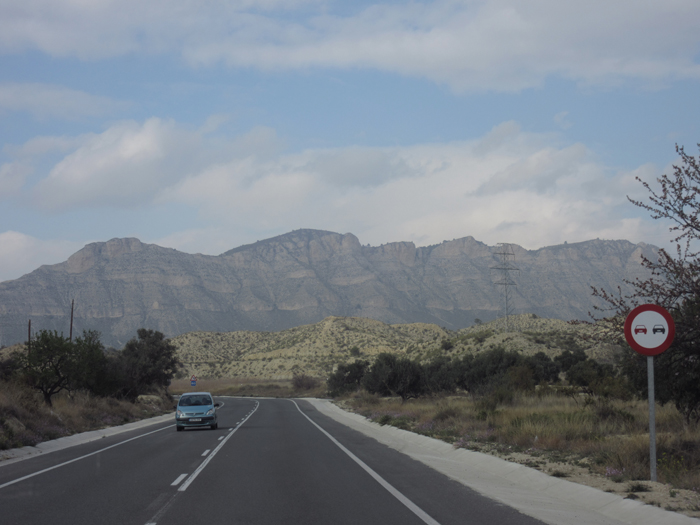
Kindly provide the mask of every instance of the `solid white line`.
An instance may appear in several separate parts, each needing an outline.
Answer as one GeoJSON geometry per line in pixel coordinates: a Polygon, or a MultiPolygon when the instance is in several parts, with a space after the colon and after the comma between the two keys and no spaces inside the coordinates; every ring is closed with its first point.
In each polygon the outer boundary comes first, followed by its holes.
{"type": "Polygon", "coordinates": [[[168,428],[171,428],[176,425],[170,425],[160,429],[143,434],[126,440],[104,448],[74,459],[65,462],[22,477],[5,483],[0,485],[0,489],[4,488],[11,485],[58,468],[103,452],[110,449],[140,438],[159,432],[168,428]]]}
{"type": "Polygon", "coordinates": [[[259,407],[259,402],[256,401],[256,407],[242,422],[237,425],[235,429],[222,439],[221,443],[214,449],[200,465],[190,476],[178,489],[178,491],[185,491],[199,474],[208,464],[223,446],[234,434],[242,425],[259,407]]]}
{"type": "Polygon", "coordinates": [[[383,487],[396,498],[405,506],[425,523],[429,525],[441,525],[419,507],[390,484],[360,459],[356,456],[339,442],[330,434],[315,422],[306,414],[303,412],[295,401],[290,399],[295,405],[300,413],[305,417],[334,443],[383,487]]]}
{"type": "Polygon", "coordinates": [[[210,449],[208,449],[204,451],[201,456],[203,457],[207,455],[210,451],[210,449]]]}
{"type": "Polygon", "coordinates": [[[179,484],[182,480],[186,478],[188,474],[186,472],[185,474],[181,474],[172,484],[171,482],[171,486],[175,486],[179,484]]]}

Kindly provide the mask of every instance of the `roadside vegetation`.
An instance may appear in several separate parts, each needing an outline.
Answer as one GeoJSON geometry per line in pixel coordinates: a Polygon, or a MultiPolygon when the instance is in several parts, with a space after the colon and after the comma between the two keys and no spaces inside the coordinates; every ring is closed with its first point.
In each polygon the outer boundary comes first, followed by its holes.
{"type": "Polygon", "coordinates": [[[516,390],[502,402],[494,403],[495,392],[478,395],[457,395],[438,397],[426,397],[404,401],[397,397],[384,398],[361,389],[337,399],[337,403],[380,424],[392,426],[442,440],[456,447],[490,454],[540,470],[550,475],[589,485],[631,499],[635,499],[700,518],[700,429],[697,424],[688,425],[683,416],[671,405],[658,406],[656,412],[658,472],[659,483],[649,483],[648,404],[638,399],[627,400],[604,398],[589,394],[572,394],[565,389],[544,386],[530,391],[516,390]]]}
{"type": "Polygon", "coordinates": [[[159,395],[145,396],[136,402],[110,397],[101,397],[82,392],[71,395],[63,393],[56,396],[51,407],[45,404],[40,396],[32,389],[20,383],[0,381],[0,450],[32,446],[43,442],[78,433],[120,425],[173,411],[173,402],[166,397],[159,395]]]}
{"type": "Polygon", "coordinates": [[[0,450],[38,444],[44,441],[80,432],[112,426],[172,411],[173,402],[167,388],[180,366],[173,347],[161,332],[139,328],[136,337],[129,341],[122,350],[107,350],[101,343],[97,332],[87,331],[73,341],[54,331],[40,330],[26,345],[19,345],[12,351],[3,353],[0,362],[0,450]]]}
{"type": "MultiPolygon", "coordinates": [[[[460,447],[476,450],[557,452],[567,461],[582,462],[593,472],[622,480],[641,480],[649,478],[648,404],[635,395],[628,380],[610,367],[602,366],[587,358],[573,363],[570,356],[563,354],[556,360],[529,360],[495,350],[481,355],[467,366],[463,363],[417,364],[410,368],[399,363],[392,368],[387,359],[378,359],[358,381],[355,374],[352,387],[346,369],[342,367],[329,379],[329,389],[334,386],[337,399],[344,405],[378,423],[391,425],[441,439],[460,447]],[[552,375],[535,385],[536,367],[552,375]],[[406,396],[405,385],[417,385],[412,398],[406,396]],[[559,368],[568,361],[569,369],[563,371],[559,368]]],[[[657,407],[658,456],[660,481],[693,490],[700,490],[700,424],[689,422],[672,404],[657,407]]]]}

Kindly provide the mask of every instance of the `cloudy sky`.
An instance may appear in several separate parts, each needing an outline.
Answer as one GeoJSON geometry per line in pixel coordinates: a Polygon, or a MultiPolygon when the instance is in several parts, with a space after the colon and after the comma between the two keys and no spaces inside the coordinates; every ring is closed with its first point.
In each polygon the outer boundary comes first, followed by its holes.
{"type": "Polygon", "coordinates": [[[88,243],[126,236],[192,253],[218,254],[234,247],[304,227],[356,234],[364,245],[408,240],[422,246],[469,235],[489,244],[511,242],[529,248],[600,238],[668,245],[668,227],[631,205],[626,197],[645,198],[637,177],[652,182],[676,162],[675,143],[695,155],[700,141],[700,3],[696,0],[587,0],[438,0],[434,1],[240,0],[209,2],[191,0],[0,0],[0,281],[16,278],[44,264],[58,263],[88,243]]]}

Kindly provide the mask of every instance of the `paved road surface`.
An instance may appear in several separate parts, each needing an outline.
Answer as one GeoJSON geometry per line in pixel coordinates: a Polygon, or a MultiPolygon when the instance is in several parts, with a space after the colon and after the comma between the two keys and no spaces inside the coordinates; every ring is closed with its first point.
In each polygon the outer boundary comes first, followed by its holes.
{"type": "Polygon", "coordinates": [[[464,524],[533,525],[542,523],[509,507],[490,500],[422,464],[320,414],[308,402],[283,399],[224,399],[219,412],[219,429],[176,432],[173,424],[156,425],[0,467],[0,522],[4,524],[98,525],[273,524],[375,524],[379,525],[464,524]]]}

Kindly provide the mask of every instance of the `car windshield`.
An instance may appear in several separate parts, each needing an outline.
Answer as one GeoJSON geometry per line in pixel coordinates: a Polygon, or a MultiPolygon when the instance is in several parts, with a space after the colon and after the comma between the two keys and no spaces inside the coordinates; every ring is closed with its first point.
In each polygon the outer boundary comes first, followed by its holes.
{"type": "Polygon", "coordinates": [[[212,405],[213,403],[211,397],[204,395],[189,395],[181,397],[180,402],[179,401],[180,406],[195,406],[212,405]]]}

